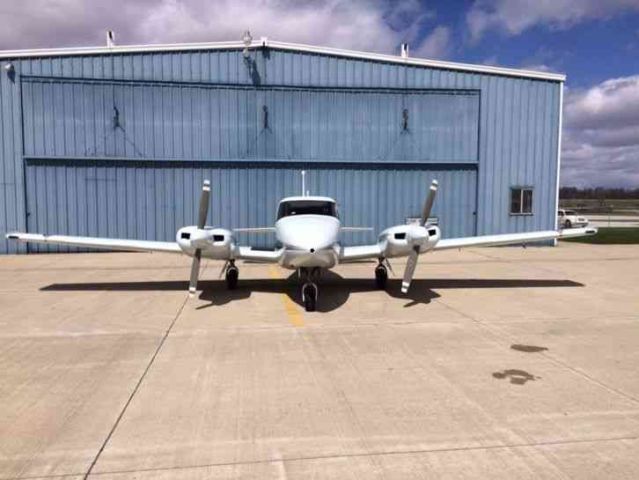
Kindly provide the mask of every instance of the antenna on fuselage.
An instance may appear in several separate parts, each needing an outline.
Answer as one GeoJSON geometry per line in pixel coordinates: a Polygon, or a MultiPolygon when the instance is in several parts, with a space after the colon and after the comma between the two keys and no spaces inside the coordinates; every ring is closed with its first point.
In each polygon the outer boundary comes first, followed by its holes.
{"type": "Polygon", "coordinates": [[[306,171],[304,170],[301,171],[302,187],[302,196],[307,196],[307,193],[305,187],[305,179],[306,171]]]}

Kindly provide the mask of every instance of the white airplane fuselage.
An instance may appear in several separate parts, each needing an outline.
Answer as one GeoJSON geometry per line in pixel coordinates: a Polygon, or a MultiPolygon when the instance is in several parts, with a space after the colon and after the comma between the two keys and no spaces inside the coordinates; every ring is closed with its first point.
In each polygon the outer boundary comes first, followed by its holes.
{"type": "MultiPolygon", "coordinates": [[[[340,262],[343,250],[340,241],[341,225],[335,201],[328,197],[288,197],[280,201],[277,220],[274,227],[277,241],[281,248],[278,262],[283,268],[296,269],[316,268],[327,269],[332,268],[340,262]]],[[[405,256],[416,247],[423,253],[435,247],[440,237],[439,227],[428,225],[424,226],[414,225],[398,225],[382,231],[378,237],[379,259],[405,256]]]]}
{"type": "Polygon", "coordinates": [[[291,269],[304,268],[332,268],[338,263],[340,247],[339,241],[340,225],[339,219],[331,216],[309,214],[305,215],[290,216],[279,219],[275,224],[275,232],[277,240],[282,246],[282,253],[279,263],[282,267],[291,269]]]}

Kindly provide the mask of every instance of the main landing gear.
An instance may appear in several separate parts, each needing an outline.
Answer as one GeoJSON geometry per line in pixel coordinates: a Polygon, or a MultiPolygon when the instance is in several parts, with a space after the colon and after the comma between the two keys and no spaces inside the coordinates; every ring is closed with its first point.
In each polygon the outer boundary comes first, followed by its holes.
{"type": "Polygon", "coordinates": [[[300,268],[298,272],[300,279],[304,282],[302,288],[302,300],[306,311],[311,312],[316,310],[316,305],[319,291],[316,282],[319,278],[320,272],[320,268],[300,268]]]}
{"type": "Polygon", "coordinates": [[[230,260],[226,269],[225,274],[226,283],[229,290],[234,290],[237,286],[239,274],[239,269],[235,265],[235,260],[230,260]]]}
{"type": "Polygon", "coordinates": [[[388,272],[386,267],[383,263],[383,259],[380,259],[378,264],[375,270],[375,280],[377,288],[381,289],[385,289],[386,287],[388,276],[388,272]]]}

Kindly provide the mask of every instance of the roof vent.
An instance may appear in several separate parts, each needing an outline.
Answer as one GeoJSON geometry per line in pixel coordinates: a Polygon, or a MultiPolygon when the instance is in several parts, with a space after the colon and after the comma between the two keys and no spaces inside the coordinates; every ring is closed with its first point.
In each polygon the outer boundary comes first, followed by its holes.
{"type": "Polygon", "coordinates": [[[115,46],[115,35],[113,31],[111,30],[107,30],[106,33],[106,47],[111,48],[115,46]]]}
{"type": "Polygon", "coordinates": [[[407,43],[402,43],[400,49],[402,58],[408,58],[409,56],[409,44],[407,43]]]}

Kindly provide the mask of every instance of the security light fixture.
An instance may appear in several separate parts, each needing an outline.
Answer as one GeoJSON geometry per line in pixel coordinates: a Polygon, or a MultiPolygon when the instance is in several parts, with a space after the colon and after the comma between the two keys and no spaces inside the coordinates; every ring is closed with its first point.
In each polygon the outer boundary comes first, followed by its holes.
{"type": "Polygon", "coordinates": [[[243,54],[244,58],[248,58],[249,56],[249,47],[251,46],[252,42],[252,37],[249,30],[246,30],[243,35],[242,40],[244,44],[245,48],[243,50],[243,54]]]}
{"type": "Polygon", "coordinates": [[[9,62],[8,62],[3,65],[4,72],[5,71],[8,78],[12,83],[15,82],[15,67],[13,63],[9,62]]]}

